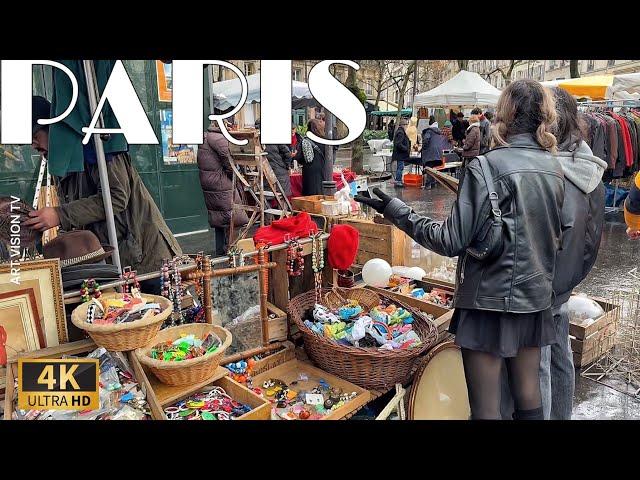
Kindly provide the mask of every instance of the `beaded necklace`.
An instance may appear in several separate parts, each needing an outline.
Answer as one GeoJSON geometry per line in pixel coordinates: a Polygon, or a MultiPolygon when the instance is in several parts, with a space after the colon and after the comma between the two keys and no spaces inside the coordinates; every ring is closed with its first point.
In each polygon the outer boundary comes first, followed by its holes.
{"type": "Polygon", "coordinates": [[[323,233],[321,231],[310,235],[312,242],[312,267],[314,274],[314,282],[316,303],[321,303],[322,275],[322,271],[324,267],[324,251],[322,237],[323,233]]]}

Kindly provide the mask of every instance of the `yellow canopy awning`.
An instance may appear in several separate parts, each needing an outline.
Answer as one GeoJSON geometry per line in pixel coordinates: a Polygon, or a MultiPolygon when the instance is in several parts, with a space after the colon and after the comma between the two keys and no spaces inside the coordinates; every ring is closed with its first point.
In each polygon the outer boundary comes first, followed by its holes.
{"type": "Polygon", "coordinates": [[[614,77],[613,75],[596,75],[559,81],[558,86],[564,89],[573,95],[579,97],[589,97],[593,100],[602,100],[606,99],[607,92],[607,88],[612,85],[614,77]]]}

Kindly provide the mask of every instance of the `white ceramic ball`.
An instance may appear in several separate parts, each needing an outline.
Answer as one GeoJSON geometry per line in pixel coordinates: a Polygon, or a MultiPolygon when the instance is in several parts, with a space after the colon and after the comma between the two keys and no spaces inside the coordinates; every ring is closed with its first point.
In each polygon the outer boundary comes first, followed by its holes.
{"type": "Polygon", "coordinates": [[[364,282],[368,285],[376,287],[386,287],[392,274],[392,269],[388,262],[379,258],[375,258],[366,262],[362,270],[362,277],[364,282]]]}

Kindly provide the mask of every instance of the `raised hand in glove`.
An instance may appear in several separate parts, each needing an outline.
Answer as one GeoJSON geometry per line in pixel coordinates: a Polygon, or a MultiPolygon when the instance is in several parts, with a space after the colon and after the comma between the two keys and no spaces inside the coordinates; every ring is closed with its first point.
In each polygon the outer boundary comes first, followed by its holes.
{"type": "Polygon", "coordinates": [[[369,206],[378,212],[382,214],[389,203],[393,198],[383,192],[378,188],[374,188],[373,191],[380,199],[369,198],[359,195],[354,196],[354,200],[369,206]]]}

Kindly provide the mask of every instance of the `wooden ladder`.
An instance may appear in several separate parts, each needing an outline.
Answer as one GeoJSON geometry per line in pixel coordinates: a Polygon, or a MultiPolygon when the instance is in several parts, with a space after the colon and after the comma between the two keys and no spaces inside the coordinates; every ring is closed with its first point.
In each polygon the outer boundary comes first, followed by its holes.
{"type": "Polygon", "coordinates": [[[259,219],[260,226],[265,226],[265,216],[270,215],[274,217],[282,218],[290,215],[293,209],[282,186],[278,180],[267,159],[266,154],[258,143],[250,141],[248,146],[243,146],[239,148],[231,148],[231,165],[234,175],[232,181],[232,186],[234,193],[238,187],[244,192],[243,199],[243,204],[238,205],[234,204],[230,228],[230,239],[234,239],[234,218],[236,210],[242,210],[246,212],[251,212],[247,225],[242,228],[232,245],[236,245],[239,240],[243,239],[259,219]],[[272,200],[276,201],[276,206],[271,205],[272,200]]]}

